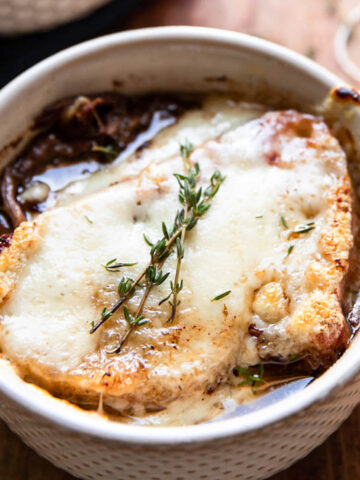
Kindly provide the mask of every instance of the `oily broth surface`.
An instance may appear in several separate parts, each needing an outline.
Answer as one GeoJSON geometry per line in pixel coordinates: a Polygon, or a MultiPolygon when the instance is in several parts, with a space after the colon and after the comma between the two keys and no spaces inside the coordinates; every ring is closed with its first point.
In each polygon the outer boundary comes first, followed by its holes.
{"type": "Polygon", "coordinates": [[[181,120],[156,135],[156,149],[145,149],[134,153],[133,148],[126,149],[115,163],[99,171],[82,181],[72,183],[62,190],[58,195],[54,206],[62,206],[82,196],[93,193],[111,184],[114,180],[129,176],[139,169],[139,165],[144,168],[151,162],[164,160],[178,154],[180,145],[188,141],[196,147],[209,139],[217,137],[231,129],[244,124],[251,120],[260,117],[266,110],[265,106],[240,102],[226,96],[212,95],[205,99],[201,109],[190,110],[182,115],[181,120]]]}

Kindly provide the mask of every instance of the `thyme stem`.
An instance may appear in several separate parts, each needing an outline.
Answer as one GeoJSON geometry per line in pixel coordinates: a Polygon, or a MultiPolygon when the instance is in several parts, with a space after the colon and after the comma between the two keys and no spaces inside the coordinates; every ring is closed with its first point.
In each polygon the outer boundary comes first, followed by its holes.
{"type": "MultiPolygon", "coordinates": [[[[124,335],[121,339],[119,344],[113,351],[109,351],[106,353],[111,354],[121,353],[120,352],[123,346],[124,345],[131,334],[136,328],[138,326],[136,323],[132,323],[129,327],[124,335]]],[[[135,315],[135,318],[137,318],[141,315],[144,305],[152,287],[152,285],[147,285],[146,289],[140,303],[135,315]]]]}
{"type": "MultiPolygon", "coordinates": [[[[180,273],[181,266],[181,262],[183,257],[185,236],[186,236],[187,226],[183,224],[180,239],[180,248],[178,248],[177,257],[177,262],[176,269],[172,291],[172,300],[170,301],[171,309],[171,313],[169,318],[168,318],[167,322],[171,322],[175,317],[178,304],[178,295],[179,291],[178,285],[180,273]]],[[[179,148],[182,156],[185,171],[187,176],[189,175],[190,167],[189,158],[193,148],[192,144],[188,144],[179,148]]],[[[187,218],[189,213],[189,205],[187,204],[185,208],[185,218],[187,218]]]]}
{"type": "MultiPolygon", "coordinates": [[[[139,274],[133,283],[129,291],[118,300],[109,311],[106,312],[106,315],[103,315],[101,319],[91,328],[90,333],[92,334],[110,318],[131,296],[134,292],[136,288],[143,278],[145,276],[146,272],[151,265],[158,263],[157,257],[150,259],[150,260],[139,274]]],[[[161,258],[166,254],[170,252],[171,248],[176,240],[182,233],[184,227],[179,227],[166,243],[165,249],[161,258]]]]}
{"type": "MultiPolygon", "coordinates": [[[[178,255],[175,275],[174,280],[174,287],[172,292],[171,311],[170,317],[168,318],[167,322],[171,322],[175,317],[178,304],[178,299],[177,299],[179,291],[177,287],[179,279],[181,266],[182,256],[178,255]]],[[[186,231],[186,227],[183,227],[181,234],[181,238],[180,243],[182,250],[183,248],[185,239],[186,231]]],[[[188,214],[187,208],[185,212],[187,216],[187,212],[188,214]]]]}

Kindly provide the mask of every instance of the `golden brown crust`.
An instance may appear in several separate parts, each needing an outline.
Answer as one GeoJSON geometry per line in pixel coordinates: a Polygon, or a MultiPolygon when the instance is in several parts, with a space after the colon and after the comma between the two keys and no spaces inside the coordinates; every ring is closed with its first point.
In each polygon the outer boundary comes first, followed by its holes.
{"type": "MultiPolygon", "coordinates": [[[[286,335],[272,334],[264,334],[259,339],[259,351],[263,358],[275,357],[285,361],[296,356],[300,358],[305,358],[313,369],[329,365],[336,359],[339,352],[345,347],[350,335],[350,331],[343,313],[341,306],[345,280],[349,265],[349,257],[353,245],[352,222],[352,205],[353,199],[350,179],[345,169],[337,178],[335,185],[328,192],[326,198],[327,210],[318,245],[318,254],[316,258],[310,261],[306,268],[304,281],[308,292],[308,297],[289,317],[285,322],[286,326],[286,335]]],[[[326,146],[331,137],[326,124],[321,125],[321,134],[315,143],[311,138],[312,148],[319,149],[319,155],[324,155],[324,160],[333,164],[344,158],[344,153],[337,144],[331,151],[337,155],[330,155],[326,160],[326,146]]]]}
{"type": "Polygon", "coordinates": [[[327,197],[327,202],[329,206],[327,215],[325,231],[321,237],[320,246],[324,257],[330,261],[339,272],[347,268],[350,248],[352,247],[353,239],[351,228],[352,196],[350,180],[347,174],[343,180],[337,187],[330,191],[327,197]]]}
{"type": "Polygon", "coordinates": [[[181,350],[184,357],[192,367],[182,373],[179,379],[155,374],[156,364],[152,358],[155,353],[151,344],[144,345],[141,339],[125,346],[122,352],[124,357],[107,355],[104,349],[97,351],[91,358],[85,357],[83,363],[71,372],[52,371],[48,366],[36,361],[30,361],[26,358],[17,358],[16,362],[22,377],[46,390],[57,397],[65,399],[87,408],[97,408],[101,394],[107,407],[131,415],[160,410],[179,398],[213,391],[220,384],[225,382],[229,373],[229,363],[226,354],[235,359],[236,349],[234,342],[236,318],[228,319],[222,328],[214,327],[213,345],[219,353],[219,357],[212,355],[207,369],[202,365],[197,366],[199,354],[190,351],[189,344],[194,336],[206,338],[210,331],[197,324],[197,319],[185,314],[182,319],[184,324],[180,326],[174,325],[162,331],[165,340],[156,343],[156,352],[168,356],[165,363],[176,364],[177,352],[181,350]],[[183,318],[188,316],[190,325],[183,318]]]}
{"type": "Polygon", "coordinates": [[[38,237],[38,229],[36,224],[32,222],[22,222],[15,230],[12,237],[11,242],[9,247],[4,248],[0,255],[0,302],[4,301],[15,287],[18,274],[22,268],[25,258],[26,252],[34,243],[38,237]]]}
{"type": "Polygon", "coordinates": [[[351,186],[349,178],[345,177],[343,184],[339,185],[328,194],[327,199],[329,206],[326,220],[320,240],[319,244],[322,255],[321,259],[311,262],[308,267],[306,273],[306,279],[309,290],[317,289],[325,293],[334,294],[339,297],[341,293],[340,287],[344,276],[347,271],[349,263],[349,253],[353,244],[353,237],[351,229],[351,217],[352,205],[351,186]]]}
{"type": "Polygon", "coordinates": [[[308,338],[307,350],[310,355],[316,357],[319,363],[327,363],[329,358],[334,360],[338,351],[344,347],[349,335],[349,331],[341,308],[342,290],[343,281],[349,265],[349,253],[353,244],[353,236],[351,230],[352,197],[350,180],[347,175],[341,184],[330,191],[327,197],[329,208],[319,243],[322,259],[311,263],[306,271],[307,281],[313,292],[306,303],[300,309],[296,311],[287,333],[298,335],[303,338],[308,338]]]}

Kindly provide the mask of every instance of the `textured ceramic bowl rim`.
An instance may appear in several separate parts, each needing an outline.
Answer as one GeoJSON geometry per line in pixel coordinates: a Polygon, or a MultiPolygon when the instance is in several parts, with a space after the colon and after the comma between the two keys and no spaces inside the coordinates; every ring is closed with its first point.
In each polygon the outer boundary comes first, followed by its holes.
{"type": "MultiPolygon", "coordinates": [[[[360,371],[360,351],[357,355],[353,344],[341,359],[337,361],[331,369],[305,389],[262,410],[226,420],[183,427],[149,427],[129,425],[100,419],[90,415],[85,415],[76,408],[60,408],[60,401],[50,401],[48,397],[35,389],[29,391],[20,379],[9,382],[5,375],[0,378],[0,392],[7,397],[24,408],[43,418],[75,433],[83,434],[114,441],[152,445],[170,445],[213,441],[217,439],[246,433],[257,430],[304,410],[314,403],[322,400],[351,380],[360,371]]],[[[0,91],[0,110],[8,101],[20,96],[23,88],[36,81],[57,66],[70,64],[80,58],[104,51],[116,45],[126,46],[143,45],[148,42],[187,41],[198,42],[202,47],[206,45],[220,45],[224,48],[239,48],[248,52],[265,56],[303,71],[321,83],[330,90],[342,83],[337,77],[310,60],[285,48],[255,37],[233,32],[199,27],[161,27],[123,32],[102,37],[75,46],[50,57],[23,73],[0,91]]]]}

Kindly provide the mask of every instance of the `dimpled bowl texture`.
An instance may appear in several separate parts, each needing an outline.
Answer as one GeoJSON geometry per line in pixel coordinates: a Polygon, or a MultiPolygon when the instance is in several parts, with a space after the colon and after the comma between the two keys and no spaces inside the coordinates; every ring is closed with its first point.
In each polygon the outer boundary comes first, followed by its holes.
{"type": "MultiPolygon", "coordinates": [[[[357,375],[360,365],[359,340],[356,336],[351,346],[329,370],[306,388],[258,411],[215,422],[183,427],[145,427],[128,425],[106,420],[54,398],[35,387],[25,383],[8,368],[0,366],[0,415],[15,432],[33,449],[59,467],[84,480],[124,480],[145,478],[149,480],[231,480],[235,479],[250,480],[263,479],[290,465],[324,441],[348,416],[360,400],[360,379],[357,375]]],[[[321,103],[332,88],[340,83],[337,78],[311,61],[280,47],[259,39],[231,32],[193,27],[167,27],[126,32],[100,38],[77,46],[53,56],[24,73],[0,92],[0,110],[2,118],[7,118],[0,128],[0,146],[4,147],[24,132],[41,109],[55,100],[74,94],[104,91],[114,89],[128,93],[160,91],[195,91],[230,90],[245,93],[248,98],[286,107],[300,105],[305,109],[321,103]]],[[[1,166],[5,164],[13,150],[14,144],[2,151],[1,166]]]]}

